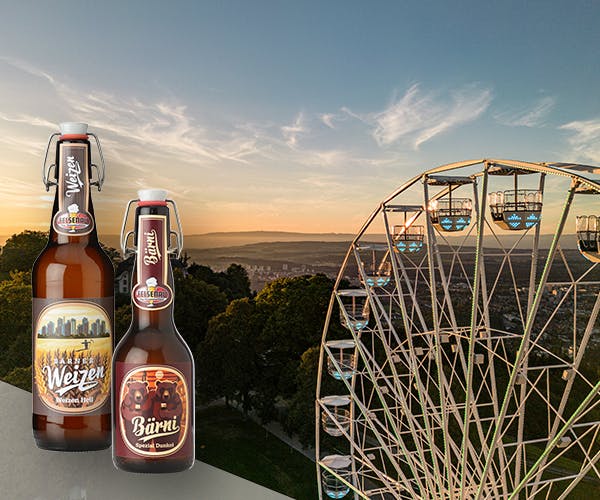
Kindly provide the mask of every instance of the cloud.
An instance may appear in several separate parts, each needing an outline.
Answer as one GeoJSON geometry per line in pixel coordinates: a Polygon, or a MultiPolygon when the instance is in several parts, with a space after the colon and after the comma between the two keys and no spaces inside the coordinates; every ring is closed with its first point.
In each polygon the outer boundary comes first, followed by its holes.
{"type": "Polygon", "coordinates": [[[320,117],[321,121],[328,127],[332,129],[336,129],[333,123],[334,118],[335,119],[336,115],[331,113],[324,113],[320,115],[320,117]]]}
{"type": "Polygon", "coordinates": [[[504,125],[511,126],[536,127],[543,126],[549,113],[552,111],[556,103],[556,98],[551,96],[546,96],[537,100],[535,104],[531,108],[515,112],[516,111],[506,111],[495,115],[493,119],[504,125]]]}
{"type": "MultiPolygon", "coordinates": [[[[207,165],[225,160],[246,163],[248,157],[258,153],[258,145],[253,138],[234,128],[226,130],[205,129],[190,116],[185,105],[177,102],[143,100],[138,98],[118,96],[112,93],[96,90],[85,91],[62,82],[50,74],[23,61],[1,57],[0,60],[21,71],[49,82],[62,106],[62,113],[80,121],[86,121],[102,136],[103,142],[111,142],[117,154],[131,158],[138,152],[147,157],[150,152],[160,157],[168,156],[175,160],[197,165],[207,165]]],[[[2,114],[0,120],[56,130],[56,122],[50,117],[42,117],[24,113],[12,115],[2,114]]]]}
{"type": "Polygon", "coordinates": [[[559,127],[560,129],[568,131],[572,134],[568,139],[569,144],[571,145],[575,153],[581,157],[596,162],[600,162],[600,118],[581,121],[573,121],[559,127]]]}
{"type": "MultiPolygon", "coordinates": [[[[348,106],[326,111],[297,111],[288,123],[269,119],[257,121],[247,117],[232,119],[224,117],[215,124],[190,106],[167,93],[157,98],[104,88],[84,88],[66,75],[55,76],[22,61],[0,57],[0,65],[12,67],[10,91],[16,86],[12,83],[23,81],[36,102],[24,97],[13,110],[9,94],[0,97],[0,142],[20,164],[27,165],[32,159],[21,154],[24,150],[41,160],[45,145],[44,136],[56,130],[57,120],[86,120],[101,139],[108,166],[106,192],[111,194],[97,207],[97,214],[114,230],[120,218],[123,200],[129,199],[137,189],[149,184],[167,186],[188,217],[193,231],[215,230],[228,213],[256,220],[259,213],[272,214],[274,225],[280,224],[276,219],[302,217],[297,213],[298,200],[306,201],[307,192],[314,213],[327,211],[350,199],[368,202],[375,192],[377,201],[381,198],[380,183],[388,180],[392,167],[397,177],[399,164],[406,166],[414,149],[442,133],[477,118],[487,109],[492,98],[491,90],[478,85],[469,85],[446,92],[423,90],[417,83],[394,99],[386,109],[357,113],[348,106]],[[217,218],[197,217],[198,211],[219,213],[217,218]],[[255,210],[249,210],[249,203],[256,203],[255,210]]],[[[40,220],[50,201],[41,197],[38,169],[27,171],[28,182],[20,187],[33,195],[23,202],[40,210],[32,212],[30,220],[40,220]]],[[[5,165],[16,163],[5,158],[5,165]]],[[[8,202],[14,200],[6,193],[8,202]]]]}
{"type": "Polygon", "coordinates": [[[298,139],[301,135],[305,134],[310,131],[305,124],[304,113],[300,111],[292,124],[282,126],[281,131],[284,138],[289,147],[294,148],[298,147],[298,139]]]}
{"type": "Polygon", "coordinates": [[[17,69],[29,74],[46,80],[54,86],[58,86],[59,84],[54,78],[53,76],[39,68],[38,68],[23,60],[4,56],[0,56],[0,61],[1,61],[17,69]]]}
{"type": "Polygon", "coordinates": [[[488,108],[492,99],[492,91],[488,88],[482,88],[476,84],[467,85],[449,92],[449,95],[443,95],[439,92],[421,90],[420,84],[413,84],[401,97],[393,99],[390,105],[382,111],[363,115],[354,112],[346,107],[342,108],[343,112],[366,123],[372,127],[371,134],[379,146],[386,146],[399,142],[406,142],[414,149],[418,149],[420,145],[445,132],[459,125],[467,123],[476,119],[488,108]]]}
{"type": "Polygon", "coordinates": [[[44,118],[30,115],[26,114],[20,114],[13,116],[9,116],[3,113],[0,113],[0,120],[8,122],[25,124],[33,126],[37,126],[47,128],[52,128],[56,127],[56,124],[44,118]]]}

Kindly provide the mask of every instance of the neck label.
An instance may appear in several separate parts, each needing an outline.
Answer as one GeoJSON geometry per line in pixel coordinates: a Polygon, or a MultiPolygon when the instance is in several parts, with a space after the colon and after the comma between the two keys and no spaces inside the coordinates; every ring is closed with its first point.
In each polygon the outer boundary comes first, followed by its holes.
{"type": "Polygon", "coordinates": [[[173,292],[167,282],[169,260],[167,244],[166,215],[139,215],[138,220],[138,237],[137,246],[138,252],[136,260],[137,281],[132,291],[132,299],[135,306],[144,310],[161,310],[169,306],[173,300],[173,292]]]}
{"type": "Polygon", "coordinates": [[[88,156],[88,145],[83,143],[60,143],[59,148],[58,187],[58,210],[52,221],[53,228],[57,233],[68,236],[82,236],[91,233],[94,228],[94,221],[89,211],[89,179],[88,156]]]}

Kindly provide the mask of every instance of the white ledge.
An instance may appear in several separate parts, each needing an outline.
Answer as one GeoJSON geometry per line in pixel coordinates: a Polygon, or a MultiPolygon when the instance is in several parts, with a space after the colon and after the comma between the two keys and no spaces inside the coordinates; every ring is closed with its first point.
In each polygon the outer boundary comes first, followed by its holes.
{"type": "MultiPolygon", "coordinates": [[[[0,498],[12,499],[82,500],[96,498],[119,500],[143,499],[148,500],[200,499],[205,500],[282,500],[290,498],[196,460],[193,469],[185,472],[170,474],[135,474],[119,471],[113,466],[110,449],[96,452],[61,453],[38,449],[33,439],[31,428],[31,394],[0,381],[0,440],[4,451],[0,456],[0,498]]],[[[196,432],[201,433],[202,422],[199,420],[196,432]]]]}

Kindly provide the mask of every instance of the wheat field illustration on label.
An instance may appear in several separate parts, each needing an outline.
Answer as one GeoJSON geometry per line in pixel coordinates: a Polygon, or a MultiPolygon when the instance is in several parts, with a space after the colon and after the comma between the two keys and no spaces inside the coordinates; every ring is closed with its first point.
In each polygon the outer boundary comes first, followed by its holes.
{"type": "Polygon", "coordinates": [[[47,307],[41,312],[35,326],[35,347],[34,352],[35,380],[38,396],[47,407],[56,411],[70,413],[85,413],[95,410],[104,404],[110,393],[110,377],[112,346],[111,322],[104,309],[91,302],[58,302],[47,307]]]}

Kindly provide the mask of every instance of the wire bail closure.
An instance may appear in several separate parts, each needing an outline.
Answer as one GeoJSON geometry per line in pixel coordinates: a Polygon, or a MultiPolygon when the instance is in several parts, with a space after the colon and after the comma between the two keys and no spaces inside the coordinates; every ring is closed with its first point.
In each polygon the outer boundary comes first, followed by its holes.
{"type": "MultiPolygon", "coordinates": [[[[126,231],[127,224],[129,216],[130,209],[133,204],[136,204],[141,200],[137,199],[132,199],[128,202],[122,224],[120,236],[120,241],[121,251],[124,258],[137,253],[136,241],[135,240],[134,230],[126,231]],[[128,241],[130,237],[133,237],[133,247],[128,247],[128,241]]],[[[179,214],[176,203],[170,199],[166,199],[167,206],[170,204],[174,213],[177,226],[177,231],[173,230],[169,231],[168,239],[169,239],[168,253],[180,258],[183,247],[183,233],[179,214]],[[175,246],[171,246],[171,236],[175,235],[175,246]]]]}
{"type": "MultiPolygon", "coordinates": [[[[61,133],[53,133],[49,138],[45,153],[44,160],[42,167],[42,180],[47,192],[49,191],[51,186],[57,186],[57,181],[51,179],[51,174],[52,172],[55,179],[58,171],[55,162],[46,167],[49,151],[55,137],[60,137],[61,133]]],[[[102,149],[98,137],[93,133],[87,133],[87,135],[93,137],[95,140],[99,154],[100,160],[100,166],[94,163],[91,163],[90,167],[95,169],[97,178],[94,180],[90,178],[90,185],[97,186],[98,191],[101,191],[104,183],[106,169],[102,149]]]]}

